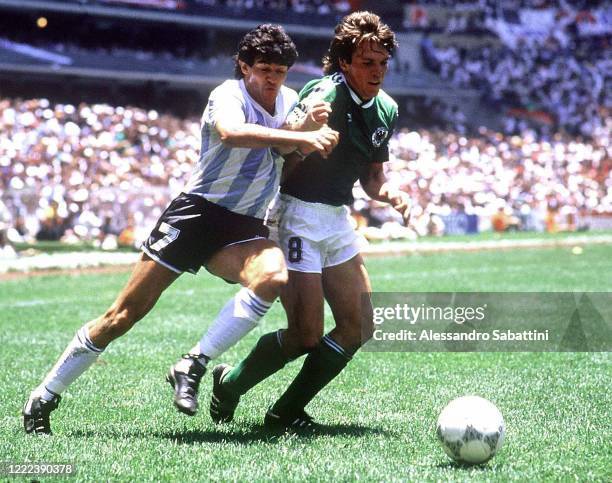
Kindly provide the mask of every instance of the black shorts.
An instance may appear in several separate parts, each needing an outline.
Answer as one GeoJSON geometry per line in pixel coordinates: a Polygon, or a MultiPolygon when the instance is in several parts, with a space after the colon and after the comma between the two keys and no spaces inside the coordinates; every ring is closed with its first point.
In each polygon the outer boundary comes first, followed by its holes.
{"type": "Polygon", "coordinates": [[[262,219],[238,214],[206,200],[200,196],[181,193],[170,204],[161,216],[148,238],[141,247],[144,252],[159,263],[176,272],[197,273],[201,266],[205,266],[216,252],[229,245],[259,238],[268,238],[269,232],[262,219]]]}

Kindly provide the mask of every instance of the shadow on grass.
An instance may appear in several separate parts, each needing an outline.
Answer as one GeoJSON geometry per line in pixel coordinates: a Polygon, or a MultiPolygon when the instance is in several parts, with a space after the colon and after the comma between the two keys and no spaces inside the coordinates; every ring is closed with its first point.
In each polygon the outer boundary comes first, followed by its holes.
{"type": "Polygon", "coordinates": [[[292,434],[288,435],[271,432],[259,423],[246,429],[241,428],[234,432],[221,432],[213,430],[161,433],[156,436],[167,438],[185,444],[189,444],[205,442],[231,442],[241,444],[250,444],[260,442],[266,442],[273,443],[285,437],[295,437],[306,440],[326,436],[362,437],[366,435],[377,434],[387,434],[384,430],[359,425],[349,424],[321,425],[319,429],[314,433],[300,434],[292,434]]]}
{"type": "Polygon", "coordinates": [[[214,429],[192,430],[157,431],[147,432],[129,432],[121,431],[117,432],[100,430],[96,431],[85,431],[77,429],[69,432],[71,436],[87,438],[92,437],[149,439],[154,438],[167,439],[180,444],[217,443],[234,443],[247,445],[261,442],[274,443],[287,437],[294,437],[304,440],[327,436],[362,437],[366,435],[388,435],[388,432],[379,428],[373,428],[365,426],[349,424],[321,425],[319,430],[315,433],[305,434],[282,434],[271,432],[261,424],[255,424],[249,427],[238,427],[235,431],[227,430],[219,431],[214,429]]]}
{"type": "Polygon", "coordinates": [[[464,470],[468,470],[473,472],[484,471],[490,470],[491,468],[488,464],[490,460],[484,463],[476,464],[472,464],[453,461],[445,461],[447,462],[437,464],[436,467],[441,469],[464,470]]]}

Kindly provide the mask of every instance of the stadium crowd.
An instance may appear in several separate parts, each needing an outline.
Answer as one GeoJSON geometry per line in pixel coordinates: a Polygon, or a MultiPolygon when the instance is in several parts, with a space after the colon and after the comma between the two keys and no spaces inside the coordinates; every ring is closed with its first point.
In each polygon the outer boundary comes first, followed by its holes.
{"type": "Polygon", "coordinates": [[[178,193],[198,156],[199,146],[199,123],[135,108],[112,107],[107,105],[52,105],[46,100],[12,101],[0,100],[0,186],[5,203],[12,214],[13,224],[12,236],[17,240],[50,239],[76,240],[102,238],[108,235],[122,235],[128,244],[145,236],[138,230],[147,230],[160,214],[174,194],[178,193]]]}
{"type": "Polygon", "coordinates": [[[324,15],[335,13],[342,15],[348,13],[351,9],[351,3],[347,0],[195,0],[195,3],[217,6],[225,6],[237,9],[254,9],[265,10],[292,11],[296,13],[314,13],[324,15]]]}
{"type": "MultiPolygon", "coordinates": [[[[581,47],[575,51],[564,50],[555,39],[549,38],[543,46],[523,43],[519,51],[507,49],[496,50],[490,47],[483,47],[467,51],[452,47],[427,51],[433,53],[433,65],[438,65],[441,76],[459,87],[470,87],[484,90],[490,102],[512,107],[518,107],[530,110],[537,109],[552,116],[550,122],[568,130],[588,136],[601,127],[612,106],[612,57],[609,50],[598,45],[594,48],[592,44],[598,41],[585,41],[581,47]]],[[[432,59],[428,59],[427,63],[432,66],[432,59]]]]}
{"type": "MultiPolygon", "coordinates": [[[[11,241],[62,240],[69,242],[93,240],[109,247],[140,244],[170,200],[181,191],[199,151],[199,122],[194,119],[185,120],[134,107],[115,107],[99,104],[53,105],[45,99],[19,100],[2,99],[0,103],[0,190],[4,207],[0,205],[1,216],[11,241]]],[[[520,136],[511,136],[483,129],[475,136],[440,129],[414,130],[400,129],[392,139],[388,175],[410,193],[415,204],[411,229],[403,228],[392,210],[369,201],[359,188],[355,188],[354,218],[369,238],[389,238],[453,232],[453,226],[461,216],[477,215],[481,228],[539,230],[556,230],[560,219],[568,229],[580,229],[580,214],[587,212],[612,213],[612,165],[609,141],[610,119],[608,124],[589,139],[562,134],[540,137],[527,130],[520,136]]]]}
{"type": "Polygon", "coordinates": [[[410,3],[415,3],[423,5],[432,5],[451,8],[471,8],[490,9],[494,8],[515,9],[547,9],[545,8],[568,6],[577,9],[592,8],[600,5],[605,4],[605,0],[462,0],[458,1],[454,0],[418,0],[410,3]]]}
{"type": "MultiPolygon", "coordinates": [[[[457,87],[479,89],[490,104],[520,113],[525,118],[540,119],[542,129],[565,130],[588,137],[602,128],[612,106],[612,52],[609,47],[610,37],[604,33],[610,28],[603,25],[604,14],[600,11],[594,14],[573,10],[570,3],[562,2],[562,7],[542,13],[532,13],[533,19],[526,14],[523,26],[517,17],[516,23],[504,18],[487,22],[488,27],[497,33],[503,46],[482,45],[472,48],[460,47],[456,45],[436,46],[429,36],[422,37],[421,52],[424,64],[457,87]],[[536,24],[540,20],[547,25],[541,27],[536,24]],[[588,28],[601,30],[589,33],[588,28]]],[[[520,131],[521,126],[516,126],[516,116],[507,117],[506,132],[520,131]]],[[[526,2],[548,7],[552,2],[526,2]]]]}
{"type": "Polygon", "coordinates": [[[361,0],[177,0],[159,1],[151,0],[147,1],[123,0],[78,0],[83,4],[97,4],[105,6],[112,5],[124,5],[135,8],[173,10],[184,12],[197,11],[198,7],[211,7],[232,9],[238,11],[252,10],[294,12],[299,14],[306,13],[313,13],[323,15],[334,13],[344,14],[350,10],[352,4],[359,5],[361,0]]]}
{"type": "MultiPolygon", "coordinates": [[[[538,137],[534,131],[525,130],[521,135],[506,135],[480,127],[478,135],[468,136],[443,130],[398,131],[391,144],[391,158],[388,175],[410,193],[415,205],[412,215],[412,226],[418,235],[448,233],[453,231],[452,223],[467,223],[466,215],[477,215],[480,230],[492,228],[499,231],[510,229],[546,231],[585,229],[584,215],[591,212],[612,213],[612,161],[610,156],[609,135],[602,131],[592,139],[574,138],[564,134],[556,134],[550,137],[538,137]]],[[[608,131],[612,126],[609,120],[608,131]]]]}

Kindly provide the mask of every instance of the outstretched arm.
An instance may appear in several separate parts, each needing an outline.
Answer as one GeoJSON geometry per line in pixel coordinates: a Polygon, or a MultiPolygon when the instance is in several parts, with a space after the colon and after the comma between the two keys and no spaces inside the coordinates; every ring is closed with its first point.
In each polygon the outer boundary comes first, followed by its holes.
{"type": "Polygon", "coordinates": [[[360,177],[360,182],[365,192],[373,199],[391,204],[392,207],[401,214],[406,224],[408,223],[410,215],[410,198],[408,194],[396,187],[394,187],[388,182],[384,173],[382,163],[371,163],[368,168],[367,172],[360,177]]]}

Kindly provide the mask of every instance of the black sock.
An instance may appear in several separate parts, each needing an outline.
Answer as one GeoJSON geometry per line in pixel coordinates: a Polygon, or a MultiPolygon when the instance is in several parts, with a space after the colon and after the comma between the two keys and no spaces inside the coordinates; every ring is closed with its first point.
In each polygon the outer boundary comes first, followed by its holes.
{"type": "Polygon", "coordinates": [[[222,385],[223,389],[234,395],[239,396],[244,394],[257,384],[284,367],[289,359],[285,356],[279,341],[279,330],[262,336],[247,357],[242,361],[223,378],[222,385]]]}
{"type": "Polygon", "coordinates": [[[305,360],[301,370],[285,392],[272,407],[272,412],[279,414],[292,414],[301,410],[330,382],[340,373],[351,359],[351,355],[328,335],[325,335],[317,347],[311,351],[305,360]]]}

